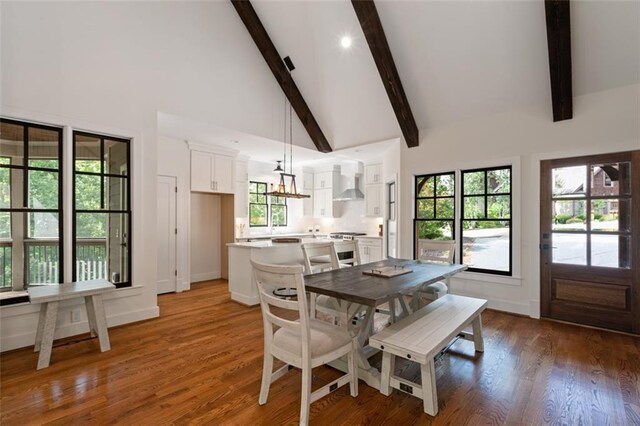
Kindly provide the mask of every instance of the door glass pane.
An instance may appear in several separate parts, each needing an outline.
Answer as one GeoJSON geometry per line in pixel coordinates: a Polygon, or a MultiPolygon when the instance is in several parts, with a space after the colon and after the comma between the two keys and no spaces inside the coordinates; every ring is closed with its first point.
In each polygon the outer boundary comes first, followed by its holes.
{"type": "Polygon", "coordinates": [[[552,263],[558,263],[580,265],[587,265],[587,234],[570,234],[552,233],[552,263]]]}
{"type": "Polygon", "coordinates": [[[28,227],[28,238],[59,238],[59,213],[57,212],[31,212],[27,213],[28,227]]]}
{"type": "Polygon", "coordinates": [[[484,218],[484,207],[485,199],[484,195],[479,197],[464,197],[464,218],[469,219],[484,218]]]}
{"type": "Polygon", "coordinates": [[[510,247],[510,233],[509,222],[503,221],[463,221],[463,263],[474,268],[487,269],[501,271],[509,271],[510,247]]]}
{"type": "Polygon", "coordinates": [[[58,182],[59,172],[53,172],[33,170],[29,170],[29,208],[40,209],[58,209],[59,199],[58,182]]]}
{"type": "Polygon", "coordinates": [[[510,191],[511,173],[510,169],[501,169],[497,170],[492,170],[487,172],[488,193],[509,193],[510,191]]]}
{"type": "Polygon", "coordinates": [[[11,213],[7,212],[0,212],[0,239],[7,239],[11,238],[11,213]]]}
{"type": "Polygon", "coordinates": [[[47,284],[57,284],[59,281],[59,270],[60,266],[59,253],[59,245],[58,241],[29,241],[25,243],[25,253],[27,262],[27,269],[28,275],[27,282],[30,284],[40,285],[47,284]]]}
{"type": "Polygon", "coordinates": [[[484,170],[479,172],[475,172],[463,173],[464,195],[483,194],[485,193],[485,174],[484,170]]]}
{"type": "Polygon", "coordinates": [[[127,159],[128,143],[106,139],[105,138],[104,147],[105,173],[119,175],[128,175],[127,159]]]}
{"type": "Polygon", "coordinates": [[[586,208],[586,200],[559,200],[557,201],[553,201],[553,219],[552,230],[586,230],[586,222],[585,218],[586,208]]]}
{"type": "Polygon", "coordinates": [[[8,123],[2,122],[4,123],[0,123],[0,157],[10,158],[9,164],[16,165],[24,165],[24,126],[16,124],[8,123]]]}
{"type": "Polygon", "coordinates": [[[591,196],[605,196],[630,195],[630,190],[631,179],[630,172],[630,163],[626,162],[622,163],[615,163],[591,165],[591,196]]]}
{"type": "Polygon", "coordinates": [[[78,239],[86,238],[93,239],[102,239],[106,238],[106,214],[100,213],[76,213],[76,235],[78,239]]]}
{"type": "Polygon", "coordinates": [[[0,288],[6,288],[12,286],[12,242],[0,242],[0,288]]]}
{"type": "Polygon", "coordinates": [[[554,197],[570,196],[573,197],[586,195],[587,182],[587,165],[577,166],[552,169],[552,192],[554,197]]]}
{"type": "Polygon", "coordinates": [[[11,169],[5,168],[0,168],[0,208],[10,208],[11,204],[11,169]]]}
{"type": "Polygon", "coordinates": [[[630,237],[621,235],[600,235],[596,234],[591,236],[591,262],[592,266],[610,267],[619,268],[630,268],[630,237]]]}
{"type": "Polygon", "coordinates": [[[100,173],[100,139],[96,137],[83,135],[79,134],[75,134],[75,170],[87,172],[100,173]]]}
{"type": "Polygon", "coordinates": [[[426,199],[422,200],[418,200],[418,204],[417,219],[427,219],[434,218],[434,199],[426,199]]]}
{"type": "Polygon", "coordinates": [[[127,178],[105,177],[105,208],[111,210],[127,210],[127,186],[128,180],[127,178]]]}
{"type": "Polygon", "coordinates": [[[591,200],[591,230],[596,231],[614,232],[621,231],[629,231],[631,223],[631,204],[629,199],[608,199],[604,200],[591,200]]]}
{"type": "Polygon", "coordinates": [[[29,138],[28,145],[29,167],[37,167],[55,169],[59,168],[58,154],[59,144],[59,132],[51,130],[32,127],[28,128],[28,136],[29,138]]]}
{"type": "Polygon", "coordinates": [[[128,222],[129,214],[108,214],[108,236],[109,244],[107,256],[108,256],[108,279],[114,283],[118,283],[129,282],[129,265],[128,261],[129,245],[129,229],[128,222]]]}
{"type": "Polygon", "coordinates": [[[81,210],[97,210],[101,209],[101,179],[99,175],[88,175],[76,174],[75,181],[75,191],[76,209],[81,210]]]}

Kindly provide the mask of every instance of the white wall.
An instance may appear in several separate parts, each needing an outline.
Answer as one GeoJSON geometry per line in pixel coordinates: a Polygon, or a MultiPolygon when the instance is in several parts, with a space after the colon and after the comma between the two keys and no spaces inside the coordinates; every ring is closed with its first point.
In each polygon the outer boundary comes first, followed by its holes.
{"type": "Polygon", "coordinates": [[[412,257],[412,238],[405,238],[413,234],[413,179],[414,175],[494,165],[514,164],[514,218],[514,278],[502,278],[481,274],[464,273],[465,278],[452,280],[452,291],[488,298],[492,307],[538,317],[540,296],[539,271],[539,161],[546,159],[640,149],[640,85],[634,85],[574,98],[574,119],[556,123],[552,123],[550,105],[529,108],[467,121],[444,127],[421,130],[420,147],[410,149],[403,145],[402,156],[401,234],[405,236],[401,243],[401,256],[412,257]]]}
{"type": "Polygon", "coordinates": [[[221,222],[220,218],[221,210],[221,199],[219,195],[196,193],[191,193],[190,227],[191,231],[190,248],[190,282],[196,282],[220,278],[221,274],[221,222]]]}
{"type": "MultiPolygon", "coordinates": [[[[232,6],[229,2],[1,2],[0,6],[1,70],[1,112],[3,116],[43,122],[133,138],[133,289],[117,290],[117,298],[107,301],[106,308],[109,326],[157,316],[155,242],[157,154],[157,111],[164,111],[265,137],[277,138],[282,128],[282,93],[232,6]]],[[[0,346],[5,350],[33,344],[37,319],[37,306],[1,307],[0,346]]],[[[61,310],[58,337],[72,335],[86,330],[86,322],[69,325],[67,308],[61,310]]],[[[306,137],[304,130],[295,130],[303,141],[306,137]]],[[[188,270],[182,258],[179,273],[188,270]]]]}

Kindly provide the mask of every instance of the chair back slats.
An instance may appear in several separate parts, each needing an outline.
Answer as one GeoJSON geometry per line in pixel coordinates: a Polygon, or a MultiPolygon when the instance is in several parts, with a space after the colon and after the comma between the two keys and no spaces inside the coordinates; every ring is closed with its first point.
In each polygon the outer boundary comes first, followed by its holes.
{"type": "Polygon", "coordinates": [[[351,258],[339,259],[340,264],[347,264],[359,265],[361,264],[358,240],[352,240],[350,241],[340,241],[334,243],[335,249],[337,254],[344,253],[348,253],[350,252],[354,254],[351,258]]]}
{"type": "Polygon", "coordinates": [[[292,330],[300,330],[302,353],[309,354],[310,330],[309,319],[303,274],[303,265],[283,265],[265,264],[251,260],[254,277],[258,290],[263,318],[265,337],[266,342],[271,342],[274,325],[292,330]],[[282,287],[295,288],[299,297],[295,300],[285,300],[274,297],[271,293],[273,287],[282,287]],[[298,310],[299,316],[299,321],[293,321],[282,317],[271,311],[270,305],[289,310],[298,310]]]}
{"type": "Polygon", "coordinates": [[[314,273],[319,268],[312,265],[312,259],[318,257],[328,256],[330,261],[327,265],[321,265],[321,269],[331,270],[339,268],[339,260],[335,249],[334,242],[329,242],[325,243],[306,243],[301,246],[303,251],[305,266],[305,273],[308,274],[314,273]]]}
{"type": "Polygon", "coordinates": [[[265,313],[270,323],[278,326],[284,328],[291,330],[296,330],[300,328],[300,323],[290,320],[284,319],[275,315],[271,312],[267,312],[265,313]]]}
{"type": "Polygon", "coordinates": [[[452,264],[455,251],[455,240],[441,240],[419,239],[418,242],[418,259],[423,261],[447,263],[452,264]]]}

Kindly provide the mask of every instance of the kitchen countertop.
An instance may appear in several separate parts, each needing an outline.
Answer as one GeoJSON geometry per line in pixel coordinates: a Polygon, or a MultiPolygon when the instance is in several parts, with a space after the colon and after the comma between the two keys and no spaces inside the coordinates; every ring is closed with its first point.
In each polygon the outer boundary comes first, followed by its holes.
{"type": "MultiPolygon", "coordinates": [[[[260,241],[246,242],[228,243],[226,247],[234,247],[252,249],[259,249],[280,248],[296,246],[300,246],[304,243],[324,243],[334,241],[336,241],[328,238],[302,238],[300,243],[274,243],[270,241],[260,241]]],[[[275,238],[282,236],[280,235],[274,235],[275,238]]],[[[283,238],[286,235],[282,235],[283,238]]],[[[299,234],[293,234],[296,235],[301,235],[299,234]]]]}
{"type": "Polygon", "coordinates": [[[247,235],[236,237],[236,240],[261,239],[267,239],[285,237],[302,237],[302,238],[306,237],[313,238],[315,235],[321,237],[325,237],[328,235],[325,233],[316,233],[316,234],[305,232],[301,232],[297,233],[286,233],[264,234],[247,235]]]}

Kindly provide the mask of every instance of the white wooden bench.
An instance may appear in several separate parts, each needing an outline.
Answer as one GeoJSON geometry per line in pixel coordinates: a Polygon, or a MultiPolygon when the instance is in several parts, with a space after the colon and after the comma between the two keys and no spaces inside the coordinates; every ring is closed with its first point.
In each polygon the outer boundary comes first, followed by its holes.
{"type": "Polygon", "coordinates": [[[390,395],[392,387],[423,399],[425,413],[435,416],[438,411],[434,357],[447,346],[452,339],[459,335],[474,342],[476,351],[483,352],[484,348],[482,334],[481,313],[487,306],[487,300],[447,294],[401,320],[384,329],[369,339],[370,346],[383,350],[383,355],[380,392],[386,395],[390,395]],[[422,386],[394,375],[395,361],[396,355],[421,364],[422,386]],[[463,331],[470,323],[473,328],[473,334],[463,331]]]}
{"type": "Polygon", "coordinates": [[[89,325],[91,335],[99,338],[101,353],[110,350],[110,345],[102,296],[104,292],[115,289],[114,285],[105,280],[90,280],[53,285],[29,287],[28,291],[30,303],[40,303],[41,306],[35,341],[34,352],[40,352],[37,366],[38,370],[49,366],[57,317],[59,301],[81,297],[84,297],[89,325]]]}

